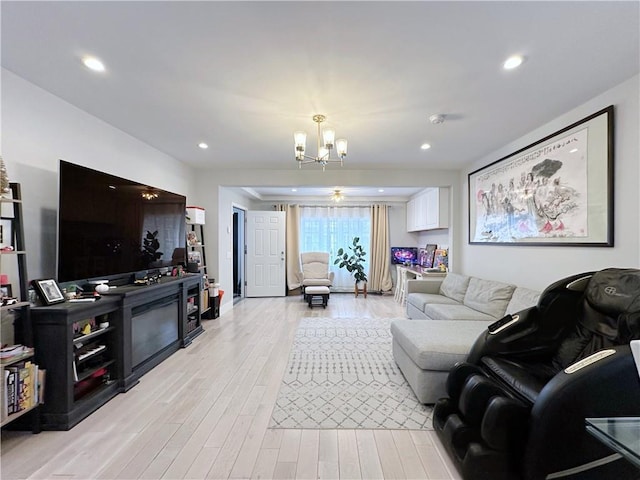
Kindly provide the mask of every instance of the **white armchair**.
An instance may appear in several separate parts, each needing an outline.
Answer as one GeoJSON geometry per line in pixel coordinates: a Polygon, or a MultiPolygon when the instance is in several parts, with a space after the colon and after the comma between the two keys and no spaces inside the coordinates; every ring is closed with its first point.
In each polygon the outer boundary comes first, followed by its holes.
{"type": "Polygon", "coordinates": [[[303,279],[302,280],[302,294],[306,286],[331,286],[334,278],[334,272],[329,272],[329,253],[325,252],[306,252],[300,254],[303,279]]]}

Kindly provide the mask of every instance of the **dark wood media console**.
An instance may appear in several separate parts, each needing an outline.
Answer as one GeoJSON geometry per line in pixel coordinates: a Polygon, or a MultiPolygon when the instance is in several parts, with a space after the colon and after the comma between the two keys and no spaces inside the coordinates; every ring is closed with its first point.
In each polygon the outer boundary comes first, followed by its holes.
{"type": "Polygon", "coordinates": [[[95,302],[81,303],[64,303],[32,309],[37,363],[47,371],[45,402],[41,407],[42,428],[46,430],[68,430],[119,393],[127,391],[139,382],[139,378],[179,349],[188,345],[203,331],[200,321],[200,275],[188,275],[184,277],[164,277],[156,284],[142,286],[126,285],[115,288],[95,302]]]}

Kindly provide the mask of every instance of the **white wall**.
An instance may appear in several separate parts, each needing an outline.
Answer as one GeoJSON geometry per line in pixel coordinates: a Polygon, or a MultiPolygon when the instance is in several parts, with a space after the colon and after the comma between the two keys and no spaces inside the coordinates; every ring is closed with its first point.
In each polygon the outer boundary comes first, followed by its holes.
{"type": "Polygon", "coordinates": [[[189,201],[193,180],[193,171],[184,164],[77,108],[17,76],[6,69],[2,69],[2,153],[11,181],[21,183],[24,202],[24,217],[29,278],[56,277],[56,242],[58,189],[58,161],[61,159],[187,196],[189,201]]]}
{"type": "MultiPolygon", "coordinates": [[[[232,284],[232,259],[228,258],[228,253],[231,249],[232,235],[226,231],[230,225],[233,205],[250,204],[250,208],[264,209],[264,202],[257,202],[239,192],[233,187],[262,185],[269,186],[325,186],[333,188],[337,185],[350,186],[447,186],[452,189],[452,212],[460,212],[459,173],[454,171],[429,171],[347,170],[333,169],[323,172],[316,170],[299,170],[293,165],[291,170],[282,171],[266,170],[200,170],[196,177],[196,200],[207,209],[207,223],[204,230],[209,244],[209,238],[216,238],[218,254],[217,264],[207,258],[207,262],[213,265],[213,269],[209,269],[210,276],[215,277],[225,291],[229,290],[232,284]]],[[[392,207],[391,234],[392,242],[396,240],[404,245],[419,245],[419,237],[417,233],[410,234],[406,232],[406,213],[404,207],[394,203],[392,207]],[[397,216],[393,211],[398,207],[397,216]]],[[[221,313],[231,308],[232,296],[224,294],[221,313]]],[[[452,256],[456,255],[455,246],[452,245],[452,256]]],[[[448,230],[454,233],[455,227],[448,230]]]]}
{"type": "Polygon", "coordinates": [[[542,289],[554,281],[576,273],[610,267],[640,268],[640,188],[639,115],[639,77],[635,76],[627,81],[492,153],[480,159],[461,174],[460,185],[466,185],[468,173],[489,164],[612,104],[615,108],[614,119],[614,247],[549,247],[468,245],[468,200],[466,188],[462,189],[461,203],[464,214],[457,218],[460,234],[456,238],[461,256],[457,258],[460,271],[466,274],[513,283],[531,288],[542,289]]]}

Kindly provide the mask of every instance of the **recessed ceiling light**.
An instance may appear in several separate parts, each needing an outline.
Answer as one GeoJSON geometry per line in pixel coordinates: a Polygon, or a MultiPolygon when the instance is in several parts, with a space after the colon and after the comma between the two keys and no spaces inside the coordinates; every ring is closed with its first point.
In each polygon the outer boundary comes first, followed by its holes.
{"type": "Polygon", "coordinates": [[[297,192],[297,189],[296,188],[292,188],[291,191],[293,192],[297,192]]]}
{"type": "Polygon", "coordinates": [[[505,69],[509,70],[514,69],[521,65],[523,61],[523,57],[519,55],[515,55],[510,57],[504,62],[503,67],[505,69]]]}
{"type": "Polygon", "coordinates": [[[380,193],[383,193],[384,191],[384,189],[378,189],[379,194],[380,193]]]}
{"type": "Polygon", "coordinates": [[[203,142],[202,142],[198,144],[198,147],[202,149],[206,149],[208,148],[208,144],[207,144],[203,142]]]}
{"type": "Polygon", "coordinates": [[[420,148],[423,150],[427,150],[431,148],[431,145],[427,143],[423,143],[425,144],[422,144],[420,148]]]}
{"type": "Polygon", "coordinates": [[[87,56],[82,59],[84,65],[88,68],[94,71],[99,72],[103,72],[105,71],[105,67],[103,63],[98,59],[95,57],[87,56]]]}

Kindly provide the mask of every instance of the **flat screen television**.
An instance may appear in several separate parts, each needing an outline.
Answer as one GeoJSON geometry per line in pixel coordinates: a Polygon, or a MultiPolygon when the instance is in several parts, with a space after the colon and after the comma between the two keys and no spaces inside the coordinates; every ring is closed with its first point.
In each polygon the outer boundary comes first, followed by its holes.
{"type": "Polygon", "coordinates": [[[61,160],[59,171],[59,194],[57,252],[57,281],[64,282],[110,277],[186,263],[186,197],[61,160]]]}
{"type": "Polygon", "coordinates": [[[391,256],[392,264],[403,264],[407,263],[416,264],[418,260],[418,247],[391,247],[391,256]]]}

